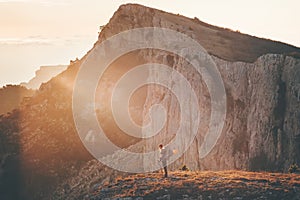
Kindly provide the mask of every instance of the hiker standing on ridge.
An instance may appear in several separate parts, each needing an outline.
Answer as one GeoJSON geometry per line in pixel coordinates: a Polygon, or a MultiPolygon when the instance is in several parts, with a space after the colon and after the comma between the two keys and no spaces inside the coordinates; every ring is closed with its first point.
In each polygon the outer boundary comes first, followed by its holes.
{"type": "Polygon", "coordinates": [[[162,144],[159,145],[160,155],[160,159],[159,159],[163,166],[164,170],[164,177],[168,177],[167,166],[167,159],[168,155],[166,154],[168,154],[166,149],[164,148],[162,144]]]}

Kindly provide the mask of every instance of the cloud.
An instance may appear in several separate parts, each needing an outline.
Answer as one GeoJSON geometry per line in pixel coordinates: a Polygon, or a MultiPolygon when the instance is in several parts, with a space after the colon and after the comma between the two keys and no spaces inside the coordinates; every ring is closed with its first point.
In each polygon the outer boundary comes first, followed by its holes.
{"type": "Polygon", "coordinates": [[[28,0],[0,0],[0,3],[9,3],[22,2],[28,2],[28,0]]]}
{"type": "Polygon", "coordinates": [[[39,4],[43,6],[62,6],[69,5],[70,3],[70,1],[66,1],[52,0],[0,0],[0,4],[3,3],[30,3],[39,4]]]}
{"type": "Polygon", "coordinates": [[[31,45],[35,44],[44,45],[50,45],[51,43],[48,39],[34,38],[0,38],[0,45],[31,45]]]}
{"type": "Polygon", "coordinates": [[[19,46],[26,45],[67,45],[80,43],[84,41],[94,40],[94,37],[81,35],[80,36],[76,35],[76,36],[65,37],[61,38],[59,37],[49,38],[38,36],[33,36],[21,38],[0,38],[0,45],[21,45],[19,46]]]}

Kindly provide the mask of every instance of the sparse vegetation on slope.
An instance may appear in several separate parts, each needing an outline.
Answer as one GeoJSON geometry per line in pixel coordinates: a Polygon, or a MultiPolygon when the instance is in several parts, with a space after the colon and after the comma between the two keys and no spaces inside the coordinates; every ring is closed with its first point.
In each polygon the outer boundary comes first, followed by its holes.
{"type": "Polygon", "coordinates": [[[6,113],[18,108],[21,102],[22,102],[24,98],[33,96],[35,92],[34,90],[28,89],[23,86],[15,85],[8,85],[1,88],[0,89],[0,115],[2,114],[6,114],[6,113]]]}
{"type": "Polygon", "coordinates": [[[218,172],[208,171],[203,172],[171,172],[170,177],[168,178],[163,178],[162,173],[140,174],[117,178],[114,182],[110,183],[107,182],[91,191],[85,195],[85,199],[150,199],[201,199],[236,200],[252,200],[259,199],[280,200],[284,199],[295,200],[300,198],[300,174],[287,174],[260,172],[230,171],[222,171],[218,172]]]}

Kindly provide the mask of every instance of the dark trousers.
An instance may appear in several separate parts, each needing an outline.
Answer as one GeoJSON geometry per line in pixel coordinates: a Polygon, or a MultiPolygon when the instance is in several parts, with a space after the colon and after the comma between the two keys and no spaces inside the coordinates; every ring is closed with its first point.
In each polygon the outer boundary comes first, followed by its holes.
{"type": "Polygon", "coordinates": [[[168,177],[167,166],[164,166],[164,176],[167,177],[168,177]]]}
{"type": "Polygon", "coordinates": [[[168,177],[167,164],[167,162],[166,161],[162,161],[162,163],[164,171],[164,176],[167,177],[168,177]]]}

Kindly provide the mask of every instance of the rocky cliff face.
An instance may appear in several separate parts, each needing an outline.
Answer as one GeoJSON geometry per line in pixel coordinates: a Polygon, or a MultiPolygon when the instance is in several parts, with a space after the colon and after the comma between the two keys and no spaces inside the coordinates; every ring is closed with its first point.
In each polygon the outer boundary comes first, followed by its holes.
{"type": "MultiPolygon", "coordinates": [[[[270,54],[259,57],[254,63],[235,62],[225,61],[215,57],[213,58],[222,76],[225,85],[227,98],[227,114],[222,134],[217,144],[207,157],[201,159],[199,149],[203,142],[204,137],[208,128],[207,120],[211,107],[207,90],[201,78],[195,79],[194,73],[186,73],[186,71],[184,66],[176,64],[173,66],[182,73],[187,74],[188,79],[193,81],[194,89],[199,92],[199,101],[201,117],[202,124],[194,141],[182,158],[176,161],[173,167],[177,168],[184,163],[193,169],[198,169],[205,170],[212,169],[216,170],[233,169],[262,170],[274,170],[276,171],[287,170],[291,163],[298,162],[299,147],[299,143],[297,139],[299,136],[299,124],[298,122],[300,101],[299,100],[299,76],[300,64],[299,60],[281,55],[270,54]]],[[[174,104],[176,97],[170,95],[168,91],[162,94],[170,97],[161,99],[162,95],[157,93],[159,86],[152,86],[149,90],[146,102],[151,105],[160,98],[162,104],[167,105],[168,115],[176,122],[168,121],[163,132],[166,137],[169,133],[174,137],[174,124],[180,123],[180,117],[174,113],[174,110],[180,110],[178,104],[174,104]]],[[[149,148],[156,146],[163,140],[155,139],[148,142],[149,148]]],[[[172,77],[167,77],[165,81],[172,81],[172,77]]],[[[181,90],[184,97],[186,90],[181,90]]],[[[162,54],[163,57],[167,57],[167,54],[162,54]]],[[[194,120],[190,117],[189,121],[194,120]]],[[[154,71],[154,75],[158,73],[154,71]]]]}
{"type": "MultiPolygon", "coordinates": [[[[11,184],[22,184],[19,188],[22,199],[50,199],[53,191],[57,190],[67,196],[74,188],[89,188],[95,180],[94,174],[104,180],[111,174],[115,175],[111,170],[93,161],[89,162],[92,158],[81,143],[77,134],[72,115],[72,95],[74,83],[80,65],[88,60],[91,52],[106,39],[125,30],[144,27],[159,27],[168,28],[188,35],[200,43],[210,54],[220,73],[226,90],[227,110],[224,128],[215,148],[204,159],[200,158],[200,147],[203,142],[209,123],[211,98],[202,76],[196,73],[184,59],[163,51],[141,50],[133,52],[113,63],[112,68],[100,82],[96,99],[98,118],[109,138],[118,145],[139,152],[155,148],[162,142],[161,138],[172,138],[180,120],[177,99],[167,90],[155,85],[151,85],[142,89],[134,98],[136,98],[130,110],[136,112],[135,119],[138,124],[146,123],[148,109],[154,103],[160,103],[167,108],[166,114],[170,117],[161,132],[161,137],[155,137],[145,141],[124,135],[114,122],[111,111],[107,107],[113,86],[121,76],[136,65],[146,63],[150,61],[168,65],[186,77],[196,92],[201,115],[200,126],[195,139],[186,153],[169,167],[176,169],[184,163],[191,169],[210,170],[232,169],[285,171],[291,163],[299,162],[300,144],[299,138],[300,96],[300,61],[295,57],[299,56],[300,49],[289,45],[253,37],[203,23],[196,18],[192,19],[137,5],[125,5],[120,7],[99,35],[99,39],[92,50],[80,60],[71,64],[67,70],[48,82],[43,84],[35,95],[22,104],[21,108],[8,115],[0,117],[0,140],[4,145],[0,155],[1,163],[0,184],[7,185],[8,177],[14,173],[12,166],[20,173],[11,184]]],[[[183,85],[170,75],[163,81],[177,84],[183,98],[186,94],[183,85]]],[[[0,193],[1,199],[7,199],[16,193],[3,189],[0,193]]],[[[153,69],[147,73],[149,79],[155,79],[157,75],[163,72],[153,69]]],[[[127,160],[119,152],[106,158],[127,160]]],[[[93,138],[92,132],[87,132],[87,139],[93,138]]],[[[127,165],[137,165],[128,159],[127,165]]],[[[101,142],[95,146],[101,147],[101,142]]]]}
{"type": "MultiPolygon", "coordinates": [[[[298,58],[299,49],[288,45],[268,40],[261,39],[205,24],[197,19],[191,19],[136,5],[121,6],[99,36],[99,42],[125,30],[143,27],[161,27],[175,30],[190,36],[197,41],[211,54],[212,58],[221,74],[225,86],[227,99],[227,113],[224,128],[216,146],[207,157],[201,159],[199,149],[202,143],[209,125],[210,107],[210,96],[201,76],[197,75],[183,59],[166,52],[158,51],[154,53],[142,51],[136,54],[149,62],[156,62],[167,65],[175,69],[189,80],[199,99],[200,111],[202,115],[200,127],[197,136],[187,152],[171,166],[175,168],[185,163],[191,168],[204,170],[209,169],[219,170],[227,169],[270,170],[285,171],[292,162],[299,162],[299,105],[300,81],[299,76],[300,66],[298,58]]],[[[169,91],[165,91],[159,86],[148,86],[145,104],[146,112],[155,103],[160,102],[167,110],[167,116],[172,116],[161,132],[162,136],[147,141],[146,146],[147,151],[157,147],[159,143],[166,142],[161,138],[172,138],[176,129],[176,124],[180,123],[179,108],[176,97],[169,91]]],[[[187,95],[183,85],[171,76],[166,76],[165,82],[174,82],[179,85],[182,97],[187,95]]],[[[150,70],[148,79],[158,79],[157,75],[163,71],[150,70]]],[[[187,121],[194,121],[190,117],[187,121]]],[[[153,131],[157,128],[154,124],[153,131]]]]}

